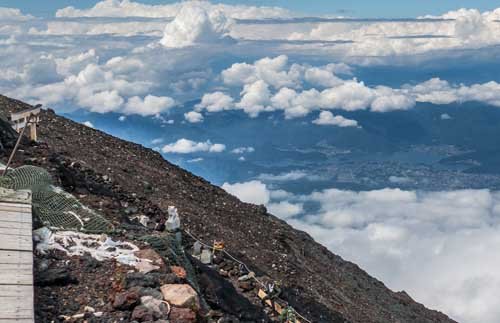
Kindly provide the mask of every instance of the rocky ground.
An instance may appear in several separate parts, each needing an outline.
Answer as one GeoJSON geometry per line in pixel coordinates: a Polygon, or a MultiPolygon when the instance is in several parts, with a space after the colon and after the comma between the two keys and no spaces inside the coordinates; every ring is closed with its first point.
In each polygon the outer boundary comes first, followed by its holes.
{"type": "MultiPolygon", "coordinates": [[[[279,320],[257,297],[258,285],[252,281],[238,281],[246,272],[238,263],[226,256],[220,255],[212,266],[206,266],[189,256],[194,240],[184,233],[182,243],[188,258],[185,262],[171,257],[161,243],[165,237],[164,225],[169,205],[177,207],[182,220],[182,226],[203,241],[224,240],[227,251],[247,264],[261,281],[283,281],[282,298],[312,322],[454,322],[441,313],[430,310],[415,302],[404,292],[393,292],[354,264],[344,260],[316,242],[306,233],[296,230],[267,212],[264,207],[243,203],[221,189],[163,159],[160,154],[136,144],[124,141],[56,115],[51,111],[43,111],[39,128],[39,143],[24,142],[14,161],[14,166],[29,164],[43,167],[51,173],[57,184],[76,196],[81,202],[101,213],[116,225],[117,231],[111,235],[113,239],[127,240],[160,255],[165,264],[158,270],[145,274],[114,261],[97,261],[90,257],[70,257],[62,253],[50,252],[44,255],[36,254],[36,313],[39,322],[79,321],[100,322],[162,321],[167,318],[166,309],[153,306],[166,292],[162,286],[190,285],[199,290],[189,302],[171,307],[170,322],[214,321],[225,322],[266,322],[279,320]],[[179,266],[195,278],[195,282],[177,271],[179,266]],[[144,215],[150,220],[145,226],[137,220],[144,215]]],[[[0,96],[0,115],[28,107],[23,103],[0,96]]],[[[0,130],[2,137],[0,151],[4,164],[13,141],[8,131],[0,130]]]]}

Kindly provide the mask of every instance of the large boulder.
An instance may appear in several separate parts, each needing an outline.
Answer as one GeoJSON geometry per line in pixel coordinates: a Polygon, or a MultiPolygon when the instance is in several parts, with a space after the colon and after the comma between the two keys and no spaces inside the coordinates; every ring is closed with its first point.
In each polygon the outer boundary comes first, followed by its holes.
{"type": "Polygon", "coordinates": [[[190,285],[186,284],[167,284],[160,287],[163,295],[164,299],[172,305],[185,308],[190,308],[196,310],[200,310],[200,304],[198,296],[196,292],[190,285]]]}

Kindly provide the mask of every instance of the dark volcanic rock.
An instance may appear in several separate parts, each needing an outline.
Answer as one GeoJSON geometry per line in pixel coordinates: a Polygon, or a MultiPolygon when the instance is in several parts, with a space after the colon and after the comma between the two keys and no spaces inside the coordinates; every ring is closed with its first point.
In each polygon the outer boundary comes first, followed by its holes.
{"type": "Polygon", "coordinates": [[[139,302],[139,295],[137,292],[133,291],[127,291],[116,294],[113,303],[113,307],[120,310],[127,310],[132,308],[138,304],[139,302]]]}
{"type": "Polygon", "coordinates": [[[34,284],[41,287],[50,286],[65,286],[71,284],[75,284],[79,282],[75,278],[71,276],[70,272],[65,268],[55,268],[53,269],[40,270],[35,276],[34,284]]]}
{"type": "Polygon", "coordinates": [[[219,275],[216,271],[209,267],[194,259],[192,260],[199,274],[199,283],[204,295],[205,299],[210,306],[215,309],[220,309],[227,313],[233,314],[245,320],[257,321],[264,318],[265,316],[258,307],[255,306],[237,292],[231,283],[230,283],[219,275]]]}

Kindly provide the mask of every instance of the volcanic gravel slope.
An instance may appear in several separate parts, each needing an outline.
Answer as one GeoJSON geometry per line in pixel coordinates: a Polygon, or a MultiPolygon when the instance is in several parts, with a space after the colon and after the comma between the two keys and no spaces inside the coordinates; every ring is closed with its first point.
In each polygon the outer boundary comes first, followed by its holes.
{"type": "MultiPolygon", "coordinates": [[[[228,250],[244,261],[260,276],[266,275],[276,280],[282,280],[284,287],[283,297],[302,314],[314,322],[455,322],[442,313],[430,310],[412,300],[405,292],[393,292],[353,263],[344,260],[313,240],[308,234],[294,229],[283,221],[268,213],[264,207],[245,203],[206,181],[166,161],[159,153],[134,143],[127,142],[59,116],[50,111],[42,111],[39,127],[40,145],[25,145],[23,151],[16,156],[15,166],[31,161],[46,168],[63,182],[65,176],[56,162],[62,158],[67,161],[75,162],[112,181],[114,191],[119,190],[122,194],[140,197],[143,205],[165,211],[169,205],[176,205],[181,216],[183,227],[207,242],[223,238],[228,250]]],[[[0,95],[0,114],[4,116],[9,112],[29,108],[23,103],[0,95]]],[[[104,206],[102,212],[116,223],[126,220],[114,215],[112,208],[104,206]]],[[[90,195],[96,200],[107,192],[92,191],[90,195]]],[[[67,188],[72,184],[62,183],[67,188]]]]}

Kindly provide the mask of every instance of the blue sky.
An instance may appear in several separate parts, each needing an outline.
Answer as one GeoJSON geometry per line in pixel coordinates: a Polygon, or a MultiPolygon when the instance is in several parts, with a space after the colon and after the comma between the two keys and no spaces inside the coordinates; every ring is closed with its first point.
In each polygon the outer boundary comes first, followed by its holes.
{"type": "MultiPolygon", "coordinates": [[[[223,0],[218,2],[232,4],[241,4],[265,6],[278,6],[288,8],[295,11],[315,15],[333,14],[346,15],[364,18],[370,18],[381,17],[385,18],[404,17],[414,17],[426,14],[437,14],[462,7],[469,8],[475,8],[483,11],[493,9],[500,6],[500,1],[482,0],[477,0],[473,1],[467,0],[409,0],[405,1],[395,0],[381,0],[377,1],[361,0],[342,1],[336,0],[317,0],[313,1],[295,0],[249,0],[245,1],[239,0],[223,0]]],[[[57,9],[69,6],[73,6],[79,8],[83,8],[92,6],[99,1],[93,0],[53,0],[49,1],[29,0],[24,1],[14,0],[0,0],[0,6],[18,8],[27,13],[42,16],[51,16],[57,9]]],[[[155,4],[178,2],[170,0],[142,0],[137,2],[155,4]]]]}

